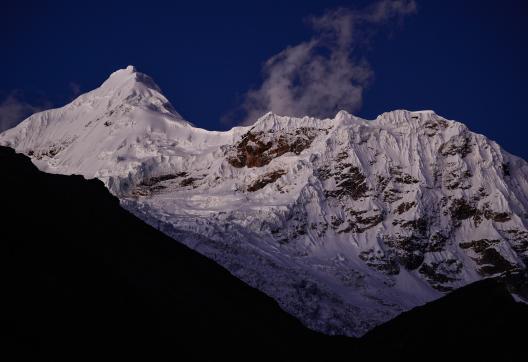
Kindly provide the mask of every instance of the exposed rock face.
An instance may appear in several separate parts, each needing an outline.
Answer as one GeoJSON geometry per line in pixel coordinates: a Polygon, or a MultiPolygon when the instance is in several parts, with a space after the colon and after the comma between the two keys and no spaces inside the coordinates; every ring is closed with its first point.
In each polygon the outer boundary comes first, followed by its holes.
{"type": "MultiPolygon", "coordinates": [[[[485,277],[524,270],[528,259],[528,166],[525,161],[507,153],[494,142],[470,131],[463,124],[445,119],[430,111],[412,112],[401,110],[385,113],[372,121],[363,120],[341,111],[334,119],[295,118],[266,114],[251,127],[239,127],[226,132],[210,132],[195,128],[173,116],[168,120],[159,94],[149,90],[161,104],[142,126],[133,116],[124,123],[119,106],[111,117],[107,110],[91,118],[114,122],[110,127],[96,126],[106,148],[94,156],[95,162],[87,166],[76,158],[81,149],[89,157],[85,123],[72,127],[83,118],[68,116],[81,109],[89,97],[48,114],[35,115],[16,128],[0,135],[0,141],[29,154],[30,149],[38,166],[62,173],[81,173],[90,177],[100,177],[112,191],[121,197],[123,205],[151,224],[218,262],[244,281],[274,297],[281,306],[312,328],[332,334],[360,335],[404,310],[439,297],[444,293],[485,277]],[[66,139],[74,141],[53,156],[34,157],[38,151],[66,139]],[[55,139],[57,126],[46,119],[60,113],[57,123],[68,121],[69,131],[55,139]],[[161,124],[166,133],[154,132],[161,124]]],[[[127,98],[127,114],[141,113],[135,108],[152,109],[127,98]]]]}
{"type": "Polygon", "coordinates": [[[254,181],[250,186],[249,184],[248,190],[249,192],[253,192],[261,189],[267,185],[274,182],[281,177],[281,176],[286,174],[286,171],[282,170],[277,170],[266,174],[262,176],[258,179],[254,181]]]}
{"type": "Polygon", "coordinates": [[[309,147],[314,138],[318,135],[318,130],[313,128],[301,127],[291,132],[282,132],[277,134],[272,130],[256,132],[249,131],[234,145],[229,149],[227,159],[230,164],[235,167],[261,167],[267,165],[274,159],[286,153],[291,152],[298,155],[304,150],[309,147]]]}
{"type": "Polygon", "coordinates": [[[475,240],[470,242],[460,243],[459,246],[464,249],[470,249],[477,255],[473,258],[480,267],[478,270],[482,275],[487,276],[505,272],[520,268],[506,259],[494,246],[500,244],[501,241],[497,239],[495,240],[482,239],[480,240],[475,240]]]}

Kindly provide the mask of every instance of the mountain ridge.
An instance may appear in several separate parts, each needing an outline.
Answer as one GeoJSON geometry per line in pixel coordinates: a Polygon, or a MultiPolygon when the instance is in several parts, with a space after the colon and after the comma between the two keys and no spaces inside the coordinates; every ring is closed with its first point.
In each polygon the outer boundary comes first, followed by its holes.
{"type": "Polygon", "coordinates": [[[54,112],[34,115],[14,129],[0,134],[0,142],[31,156],[37,166],[46,171],[100,178],[112,192],[120,197],[122,206],[153,226],[216,261],[242,280],[276,299],[282,307],[312,328],[326,333],[358,336],[404,311],[440,297],[447,292],[484,278],[525,270],[528,257],[528,166],[525,161],[504,151],[498,144],[481,135],[471,132],[464,124],[446,119],[431,111],[398,110],[382,114],[370,122],[341,111],[333,119],[299,118],[266,114],[252,126],[234,128],[225,132],[206,131],[167,116],[162,96],[155,92],[130,105],[125,98],[106,99],[103,105],[132,107],[125,112],[112,113],[105,107],[86,113],[83,107],[99,101],[96,90],[85,95],[81,105],[73,103],[64,107],[62,117],[54,118],[54,112]],[[67,128],[69,134],[53,132],[59,126],[67,128]],[[62,145],[50,153],[49,146],[62,145]],[[33,124],[44,125],[34,130],[33,124]]]}

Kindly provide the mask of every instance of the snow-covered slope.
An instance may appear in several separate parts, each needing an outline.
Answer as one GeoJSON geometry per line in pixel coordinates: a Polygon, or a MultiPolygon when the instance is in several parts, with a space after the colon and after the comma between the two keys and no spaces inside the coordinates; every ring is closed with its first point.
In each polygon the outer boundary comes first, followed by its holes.
{"type": "Polygon", "coordinates": [[[370,122],[341,111],[332,119],[281,117],[268,112],[251,127],[238,127],[226,132],[211,132],[193,127],[176,113],[151,79],[130,67],[113,74],[100,88],[84,95],[62,108],[35,114],[16,127],[0,135],[0,143],[30,155],[41,169],[60,173],[77,173],[102,179],[128,209],[161,230],[220,263],[238,277],[274,297],[284,309],[301,319],[307,326],[331,334],[358,335],[412,307],[434,299],[455,288],[489,276],[524,270],[528,259],[528,163],[504,151],[498,144],[468,130],[463,124],[447,120],[430,111],[412,112],[401,110],[385,113],[370,122]]]}
{"type": "Polygon", "coordinates": [[[150,77],[137,71],[132,65],[124,69],[116,71],[98,88],[79,97],[64,107],[34,114],[15,128],[4,132],[0,138],[3,145],[10,145],[31,156],[39,168],[46,171],[66,174],[73,173],[102,179],[114,191],[125,190],[131,185],[148,176],[152,169],[172,168],[171,162],[179,163],[183,156],[188,155],[191,148],[194,153],[206,152],[232,140],[238,129],[223,133],[211,132],[195,128],[175,111],[170,103],[160,92],[158,87],[150,77]]]}

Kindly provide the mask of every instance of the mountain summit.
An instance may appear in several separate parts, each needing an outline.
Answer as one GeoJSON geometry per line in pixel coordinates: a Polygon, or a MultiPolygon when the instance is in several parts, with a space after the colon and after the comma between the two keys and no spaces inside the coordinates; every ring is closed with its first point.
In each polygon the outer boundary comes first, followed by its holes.
{"type": "Polygon", "coordinates": [[[185,129],[191,127],[174,109],[170,103],[161,93],[160,89],[150,77],[137,71],[132,65],[111,74],[109,78],[97,89],[82,95],[66,106],[34,114],[15,128],[2,133],[3,144],[14,145],[33,158],[40,168],[59,173],[76,173],[107,180],[114,174],[125,175],[136,172],[138,165],[137,160],[146,156],[143,152],[153,155],[157,153],[156,149],[171,146],[180,133],[185,133],[185,129]]]}
{"type": "MultiPolygon", "coordinates": [[[[380,115],[374,120],[365,120],[341,111],[333,119],[299,118],[266,114],[251,127],[238,127],[226,132],[213,132],[193,127],[176,113],[151,79],[129,68],[114,73],[102,86],[60,109],[34,114],[15,128],[0,134],[0,142],[30,156],[38,167],[51,172],[99,177],[120,200],[122,205],[153,226],[221,264],[239,278],[276,299],[282,308],[301,319],[308,327],[331,334],[361,335],[400,313],[470,283],[488,277],[509,277],[524,273],[528,259],[528,164],[482,135],[471,132],[464,124],[443,118],[432,111],[397,110],[380,115]]],[[[520,290],[513,290],[517,299],[522,297],[520,290]]]]}

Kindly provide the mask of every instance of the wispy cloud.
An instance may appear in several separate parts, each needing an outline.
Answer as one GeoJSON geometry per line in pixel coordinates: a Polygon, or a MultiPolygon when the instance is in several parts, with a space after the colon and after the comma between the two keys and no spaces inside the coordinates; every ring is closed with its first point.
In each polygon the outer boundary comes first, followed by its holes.
{"type": "Polygon", "coordinates": [[[32,114],[41,111],[50,107],[49,102],[43,102],[39,105],[33,105],[24,100],[20,91],[13,91],[9,94],[0,103],[0,132],[13,127],[32,114]]]}
{"type": "Polygon", "coordinates": [[[416,12],[416,4],[414,0],[381,0],[363,9],[355,10],[340,8],[328,11],[322,15],[312,17],[306,20],[315,32],[310,40],[286,48],[266,61],[263,67],[263,81],[260,87],[247,91],[241,110],[245,115],[243,123],[248,124],[255,122],[258,117],[269,111],[283,115],[301,116],[306,115],[321,117],[333,116],[337,111],[344,109],[350,112],[356,112],[362,106],[364,89],[371,83],[374,73],[363,52],[375,33],[388,24],[398,24],[407,16],[416,12]]]}
{"type": "MultiPolygon", "coordinates": [[[[31,97],[32,101],[30,103],[21,90],[12,90],[3,100],[0,96],[0,133],[15,126],[29,116],[34,113],[46,110],[52,108],[54,104],[48,97],[40,95],[37,97],[31,97]]],[[[72,81],[67,84],[68,91],[61,98],[72,100],[78,97],[82,91],[80,84],[72,81]]]]}

